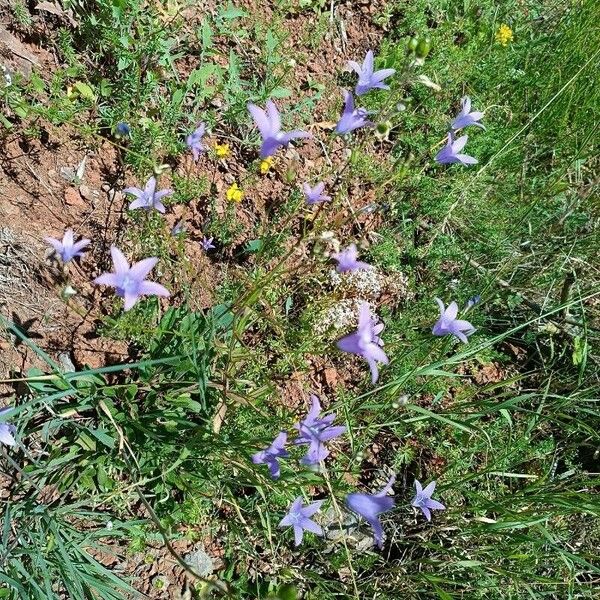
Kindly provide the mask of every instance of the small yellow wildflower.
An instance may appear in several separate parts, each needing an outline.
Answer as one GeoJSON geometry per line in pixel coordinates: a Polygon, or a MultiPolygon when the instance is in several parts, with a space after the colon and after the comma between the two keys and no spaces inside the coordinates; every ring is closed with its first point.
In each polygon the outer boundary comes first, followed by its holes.
{"type": "Polygon", "coordinates": [[[263,159],[260,164],[260,173],[264,175],[268,173],[273,164],[273,159],[272,157],[268,157],[264,159],[263,159]]]}
{"type": "Polygon", "coordinates": [[[513,37],[513,33],[510,27],[506,24],[502,24],[499,28],[496,34],[496,39],[501,45],[506,46],[512,41],[513,37]]]}
{"type": "Polygon", "coordinates": [[[241,202],[244,196],[244,191],[239,188],[235,181],[228,189],[226,193],[227,200],[232,201],[237,203],[241,202]]]}
{"type": "Polygon", "coordinates": [[[225,158],[229,156],[230,154],[230,149],[229,144],[224,143],[224,144],[215,143],[215,151],[218,158],[225,158]]]}

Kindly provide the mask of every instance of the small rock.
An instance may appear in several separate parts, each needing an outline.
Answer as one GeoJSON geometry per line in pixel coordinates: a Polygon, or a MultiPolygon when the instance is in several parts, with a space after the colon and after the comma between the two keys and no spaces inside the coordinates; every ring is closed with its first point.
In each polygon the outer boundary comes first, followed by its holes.
{"type": "Polygon", "coordinates": [[[59,170],[61,177],[66,180],[70,182],[74,181],[76,176],[76,172],[75,168],[68,166],[64,166],[59,169],[59,170]]]}
{"type": "Polygon", "coordinates": [[[80,207],[85,207],[86,205],[81,196],[78,190],[72,187],[67,187],[64,192],[64,198],[66,203],[71,206],[80,207]]]}
{"type": "Polygon", "coordinates": [[[87,200],[91,202],[98,198],[99,196],[98,192],[89,188],[89,186],[82,184],[79,188],[79,192],[82,197],[87,200]]]}
{"type": "Polygon", "coordinates": [[[207,577],[215,571],[215,564],[211,556],[207,554],[202,545],[194,551],[185,555],[184,559],[195,572],[202,577],[207,577]]]}

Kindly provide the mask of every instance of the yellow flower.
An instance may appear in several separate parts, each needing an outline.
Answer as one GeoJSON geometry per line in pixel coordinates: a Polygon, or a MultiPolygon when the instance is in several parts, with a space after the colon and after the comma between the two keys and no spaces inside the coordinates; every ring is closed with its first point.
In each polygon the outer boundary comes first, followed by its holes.
{"type": "Polygon", "coordinates": [[[273,164],[273,159],[272,157],[268,157],[264,159],[263,159],[260,164],[260,173],[264,175],[267,174],[273,164]]]}
{"type": "Polygon", "coordinates": [[[229,144],[223,144],[215,143],[215,151],[218,158],[225,158],[229,156],[230,154],[230,149],[229,144]]]}
{"type": "Polygon", "coordinates": [[[227,200],[239,203],[241,202],[244,196],[244,191],[239,188],[235,181],[228,189],[226,193],[227,200]]]}
{"type": "Polygon", "coordinates": [[[499,28],[496,34],[496,39],[501,45],[505,46],[512,41],[513,37],[513,33],[510,27],[506,24],[502,24],[499,28]]]}

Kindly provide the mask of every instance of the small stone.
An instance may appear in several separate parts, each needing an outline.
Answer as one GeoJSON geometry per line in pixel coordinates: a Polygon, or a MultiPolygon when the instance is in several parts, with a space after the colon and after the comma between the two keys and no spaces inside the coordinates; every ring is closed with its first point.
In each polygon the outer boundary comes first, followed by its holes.
{"type": "Polygon", "coordinates": [[[64,198],[66,203],[71,206],[82,207],[86,206],[78,190],[72,187],[67,187],[64,192],[64,198]]]}
{"type": "Polygon", "coordinates": [[[214,562],[211,556],[207,554],[203,547],[201,546],[194,551],[185,555],[184,559],[195,572],[202,577],[206,577],[213,573],[215,566],[214,562]]]}
{"type": "Polygon", "coordinates": [[[79,192],[82,197],[87,200],[91,202],[98,198],[98,192],[91,189],[88,185],[82,184],[79,188],[79,192]]]}

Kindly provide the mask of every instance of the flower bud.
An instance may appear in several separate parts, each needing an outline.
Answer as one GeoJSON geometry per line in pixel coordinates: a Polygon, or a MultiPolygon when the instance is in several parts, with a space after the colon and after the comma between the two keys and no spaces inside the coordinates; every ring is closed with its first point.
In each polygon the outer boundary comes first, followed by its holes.
{"type": "Polygon", "coordinates": [[[389,141],[389,135],[391,131],[392,127],[392,123],[389,121],[384,121],[386,122],[381,122],[377,124],[375,130],[375,134],[376,138],[380,141],[389,141]]]}
{"type": "Polygon", "coordinates": [[[415,37],[411,37],[409,41],[407,47],[408,53],[411,54],[415,52],[417,48],[419,40],[415,37]]]}
{"type": "Polygon", "coordinates": [[[420,38],[417,45],[415,52],[417,57],[421,59],[426,58],[430,51],[431,47],[431,40],[429,36],[424,37],[426,38],[420,38]]]}

